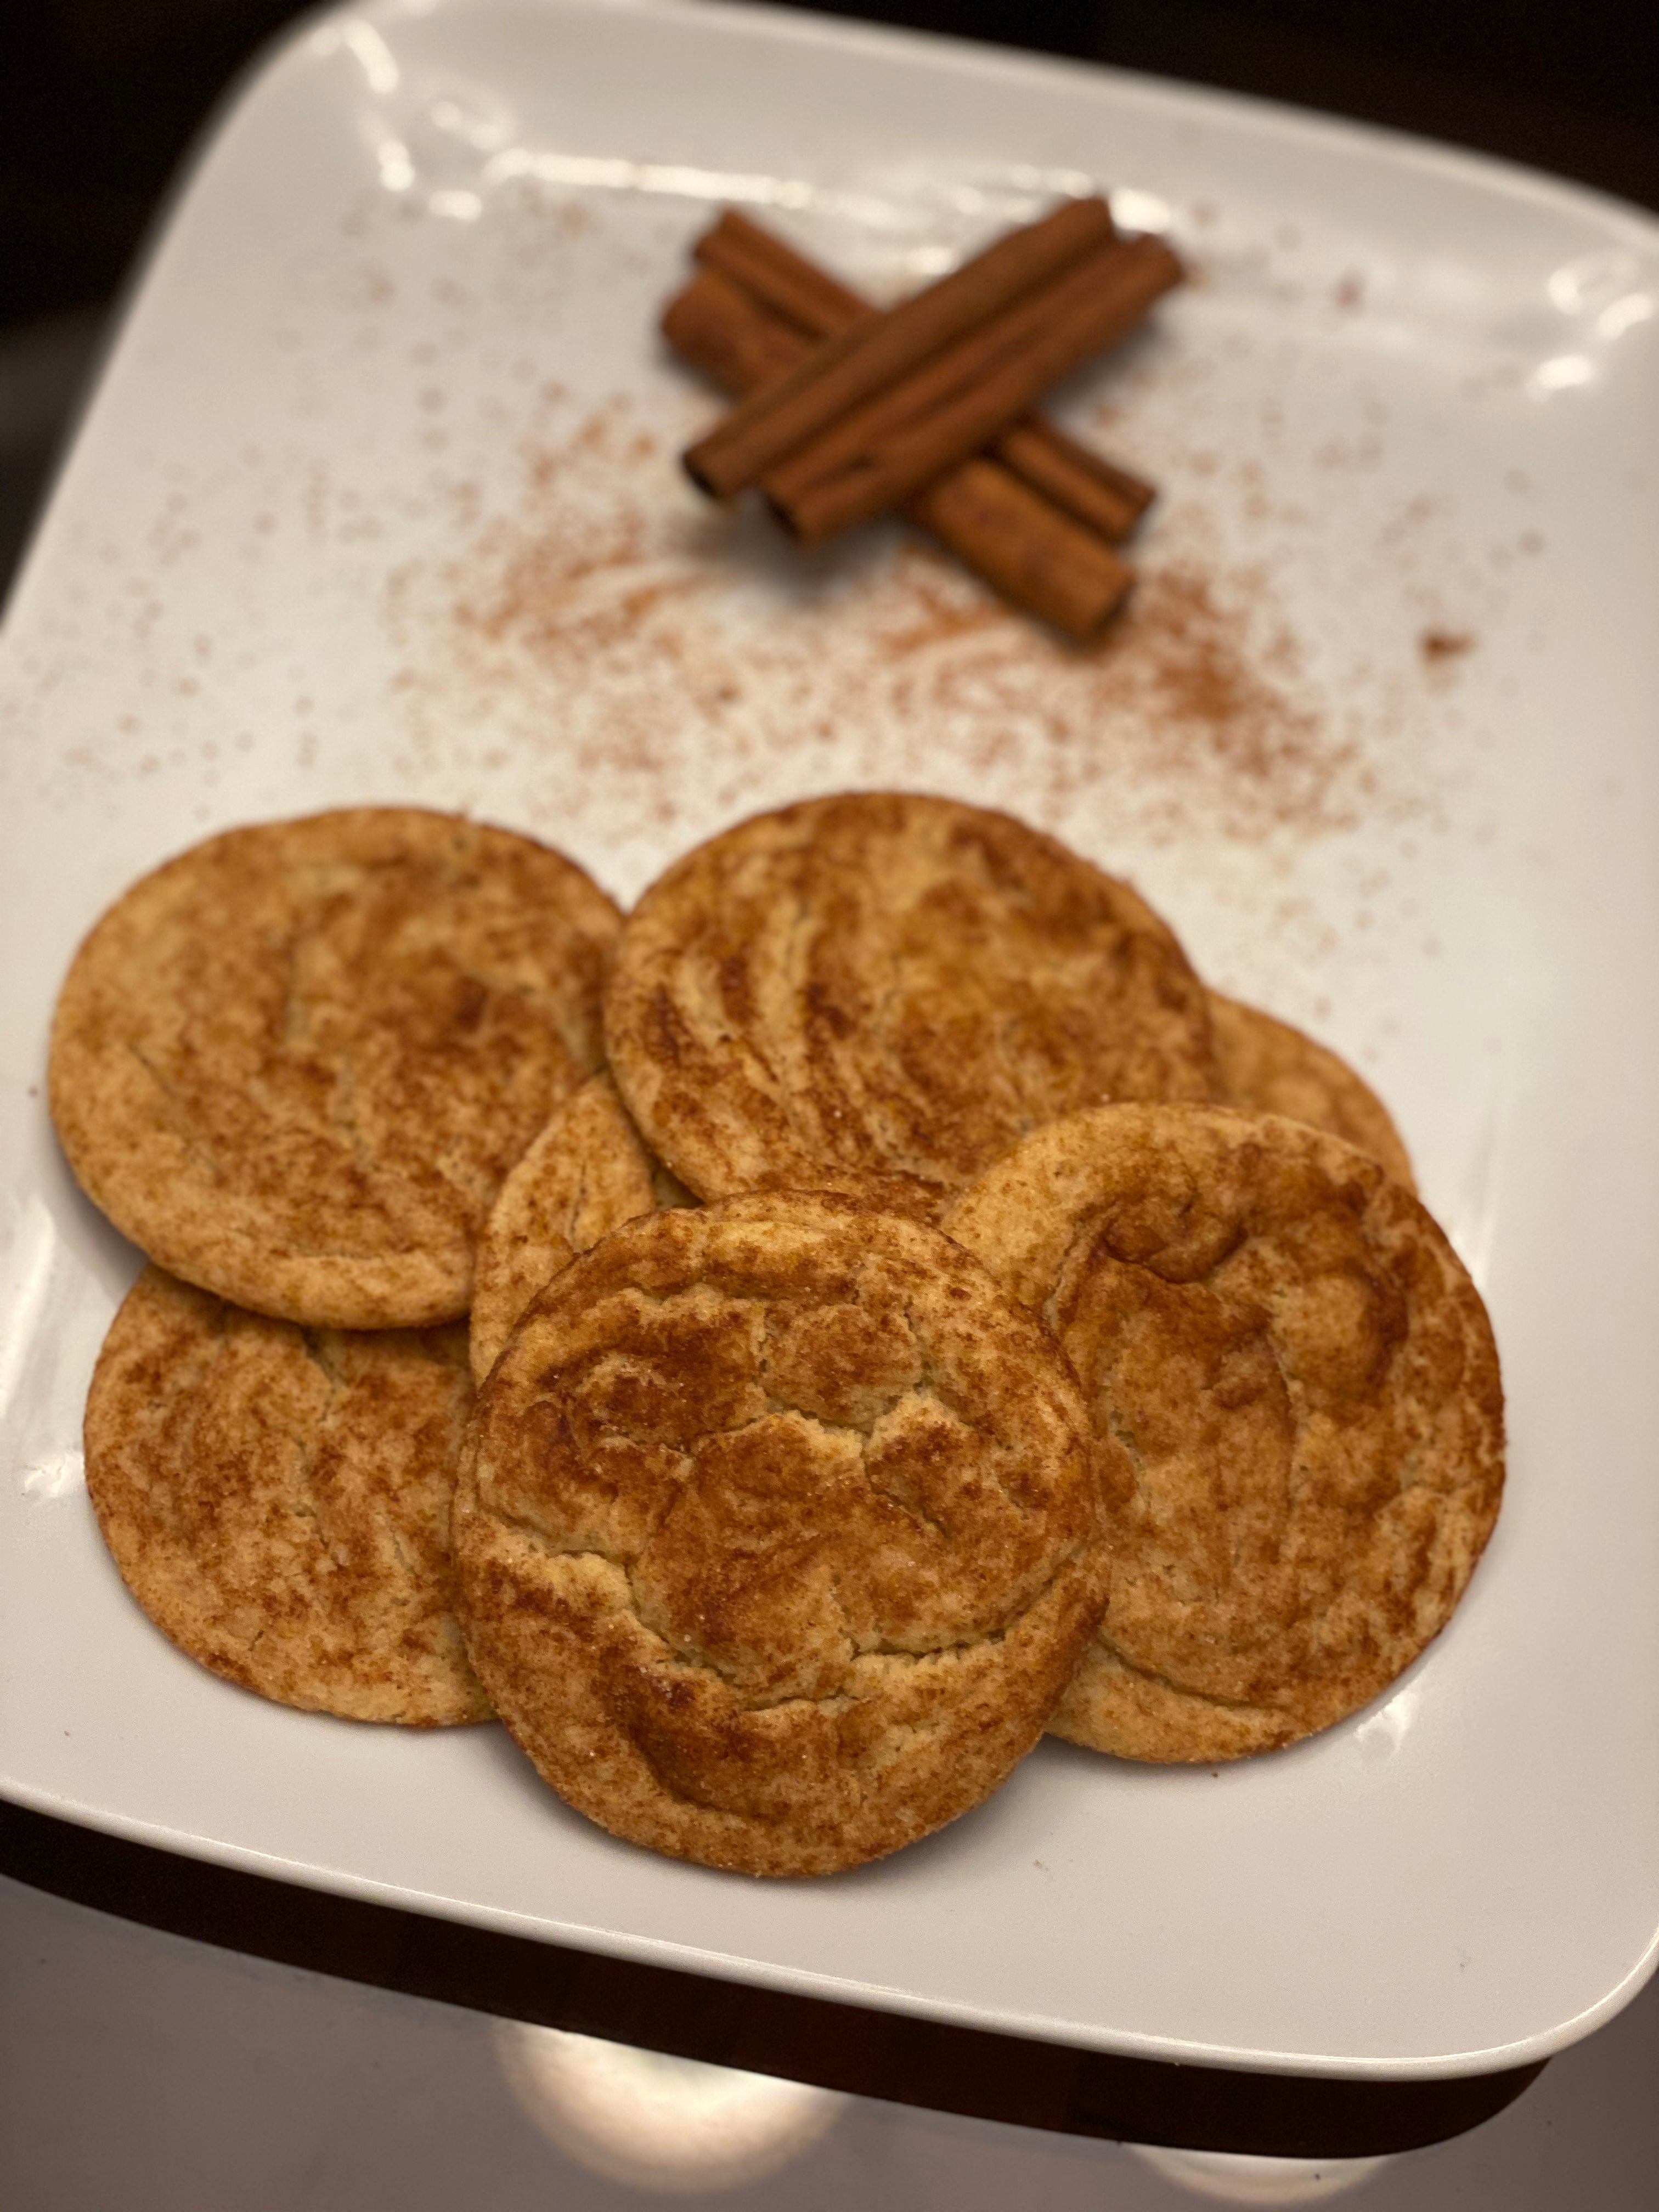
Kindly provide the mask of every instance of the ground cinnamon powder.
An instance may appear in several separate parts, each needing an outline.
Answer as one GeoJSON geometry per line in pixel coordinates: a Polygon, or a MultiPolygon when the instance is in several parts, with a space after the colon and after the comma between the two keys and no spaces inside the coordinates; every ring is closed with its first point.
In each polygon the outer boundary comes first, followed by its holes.
{"type": "Polygon", "coordinates": [[[399,682],[416,757],[424,765],[465,728],[486,764],[538,746],[547,762],[547,804],[581,808],[597,788],[641,824],[716,805],[741,811],[761,764],[790,755],[802,790],[836,781],[956,783],[991,772],[1030,817],[1063,827],[1068,805],[1091,787],[1109,783],[1115,817],[1141,839],[1212,833],[1238,839],[1346,829],[1381,805],[1409,809],[1406,794],[1389,795],[1352,728],[1318,693],[1297,639],[1276,610],[1271,572],[1158,558],[1152,541],[1136,595],[1099,646],[1076,648],[1010,611],[922,541],[890,525],[807,556],[779,543],[762,514],[710,509],[682,486],[673,463],[676,425],[648,428],[633,404],[617,399],[528,450],[518,507],[481,521],[471,507],[458,554],[393,575],[386,611],[405,663],[399,682]]]}

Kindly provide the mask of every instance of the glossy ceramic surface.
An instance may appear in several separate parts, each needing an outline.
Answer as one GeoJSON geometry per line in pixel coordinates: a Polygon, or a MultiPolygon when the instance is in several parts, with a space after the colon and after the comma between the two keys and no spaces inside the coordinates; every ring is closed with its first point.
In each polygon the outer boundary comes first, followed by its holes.
{"type": "Polygon", "coordinates": [[[1659,677],[1659,228],[1583,191],[1431,148],[1206,94],[745,9],[477,3],[376,8],[307,27],[257,75],[197,166],[145,274],[15,595],[0,647],[4,867],[0,1790],[36,1806],[201,1855],[590,1948],[1146,2055],[1387,2075],[1494,2067],[1557,2049],[1613,2011],[1650,1968],[1659,1910],[1659,1519],[1651,1348],[1659,1336],[1659,1153],[1653,1142],[1659,677]],[[753,1884],[654,1859],[568,1815],[495,1729],[416,1738],[263,1706],[173,1653],[125,1598],[85,1505],[78,1417],[98,1341],[138,1261],[76,1195],[53,1146],[41,1094],[52,997],[80,933],[130,878],[214,827],[351,800],[460,805],[563,843],[623,899],[690,842],[758,805],[873,781],[939,788],[1018,810],[1139,882],[1212,980],[1311,1025],[1360,1063],[1396,1109],[1425,1192],[1489,1296],[1505,1363],[1513,1442],[1510,1495],[1490,1553],[1451,1628],[1384,1699],[1314,1742],[1224,1771],[1139,1771],[1045,1744],[989,1806],[893,1862],[819,1885],[753,1884]],[[653,319],[712,202],[742,200],[879,292],[915,281],[984,234],[1097,178],[1129,222],[1171,229],[1198,274],[1122,358],[1071,386],[1061,412],[1164,483],[1133,624],[1100,664],[1078,661],[988,605],[970,582],[883,530],[805,560],[696,502],[672,454],[712,404],[659,351],[653,319]]]}

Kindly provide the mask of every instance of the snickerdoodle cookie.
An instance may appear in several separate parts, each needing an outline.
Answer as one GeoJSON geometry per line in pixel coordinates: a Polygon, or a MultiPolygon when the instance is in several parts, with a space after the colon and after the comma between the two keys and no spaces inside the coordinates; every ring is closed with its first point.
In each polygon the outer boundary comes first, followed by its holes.
{"type": "Polygon", "coordinates": [[[58,1002],[49,1072],[52,1114],[70,1166],[92,1200],[153,1259],[178,1275],[256,1310],[303,1322],[362,1328],[432,1324],[463,1316],[471,1299],[474,1239],[504,1177],[562,1100],[601,1063],[599,994],[619,918],[613,905],[571,861],[527,838],[446,815],[405,809],[362,809],[235,830],[195,847],[136,884],[100,919],[78,951],[58,1002]]]}
{"type": "Polygon", "coordinates": [[[680,859],[646,892],[626,925],[605,1001],[606,1050],[624,1100],[653,1148],[706,1200],[760,1186],[816,1185],[863,1190],[900,1210],[927,1213],[1031,1129],[1073,1109],[1112,1098],[1210,1098],[1214,1086],[1206,994],[1171,933],[1134,893],[1051,838],[1007,817],[939,798],[874,793],[818,799],[745,821],[680,859]]]}
{"type": "Polygon", "coordinates": [[[1497,1354],[1484,1304],[1434,1220],[1372,1158],[1301,1122],[1212,1108],[1116,1106],[1072,1115],[1035,1134],[962,1196],[946,1225],[1012,1294],[1048,1322],[1070,1358],[1092,1416],[1114,1569],[1109,1608],[1053,1724],[1056,1732],[1101,1750],[1149,1760],[1217,1760],[1290,1741],[1340,1719],[1383,1689],[1443,1627],[1464,1590],[1498,1512],[1504,1468],[1503,1403],[1497,1354]]]}
{"type": "Polygon", "coordinates": [[[546,1127],[507,1178],[485,1224],[477,1248],[469,1351],[475,1382],[483,1383],[522,1310],[552,1274],[623,1223],[661,1204],[684,1203],[690,1194],[651,1158],[607,1074],[594,1076],[555,1112],[546,1127]]]}
{"type": "Polygon", "coordinates": [[[171,1640],[216,1674],[284,1704],[358,1719],[434,1726],[488,1719],[490,1707],[468,1662],[453,1608],[448,1526],[459,1449],[472,1399],[464,1329],[362,1333],[308,1330],[244,1311],[150,1267],[117,1312],[97,1364],[84,1421],[87,1481],[101,1532],[131,1591],[171,1640]]]}
{"type": "Polygon", "coordinates": [[[481,1393],[464,1455],[454,1529],[463,1620],[474,1663],[507,1726],[548,1782],[575,1808],[612,1832],[674,1856],[750,1874],[809,1875],[848,1868],[925,1836],[993,1791],[1039,1735],[1098,1618],[1104,1587],[1087,1424],[1072,1376],[1048,1336],[964,1251],[927,1226],[832,1196],[771,1193],[637,1218],[569,1265],[532,1304],[481,1393]]]}
{"type": "Polygon", "coordinates": [[[1211,991],[1209,1006],[1218,1079],[1216,1097],[1221,1102],[1251,1112],[1282,1115],[1326,1130],[1369,1152],[1407,1190],[1416,1190],[1409,1156],[1385,1106],[1353,1069],[1336,1054],[1275,1017],[1211,991]]]}

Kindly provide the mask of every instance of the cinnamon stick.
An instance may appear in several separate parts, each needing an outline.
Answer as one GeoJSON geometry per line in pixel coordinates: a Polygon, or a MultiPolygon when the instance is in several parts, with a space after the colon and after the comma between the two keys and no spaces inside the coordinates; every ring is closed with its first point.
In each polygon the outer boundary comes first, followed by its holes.
{"type": "Polygon", "coordinates": [[[692,246],[693,258],[702,265],[722,272],[762,302],[815,338],[833,335],[874,310],[868,302],[738,210],[727,209],[692,246]]]}
{"type": "MultiPolygon", "coordinates": [[[[992,459],[974,459],[928,486],[902,508],[906,520],[929,532],[1008,600],[1080,642],[1092,638],[1120,605],[1133,583],[1133,572],[1103,540],[992,459]]],[[[811,350],[812,340],[714,267],[705,267],[664,312],[663,333],[678,354],[728,392],[742,393],[789,370],[811,350]]]]}
{"type": "Polygon", "coordinates": [[[741,397],[794,369],[811,350],[811,341],[757,302],[718,270],[702,270],[669,304],[661,319],[662,333],[677,354],[708,375],[726,392],[741,397]]]}
{"type": "Polygon", "coordinates": [[[1158,239],[1146,237],[1105,246],[994,314],[896,382],[826,424],[767,472],[762,482],[775,510],[801,543],[812,543],[894,507],[1017,421],[1036,397],[1073,368],[1120,339],[1183,274],[1176,256],[1158,239]]]}
{"type": "Polygon", "coordinates": [[[1128,471],[1085,447],[1040,417],[1028,416],[1008,428],[988,448],[1015,474],[1115,544],[1128,538],[1157,495],[1155,487],[1128,471]]]}
{"type": "Polygon", "coordinates": [[[1041,222],[1012,233],[939,283],[914,295],[889,313],[849,326],[819,346],[791,376],[754,394],[684,457],[693,481],[716,497],[731,498],[873,395],[889,391],[939,354],[987,325],[1112,240],[1116,234],[1103,200],[1069,201],[1041,222]]]}
{"type": "MultiPolygon", "coordinates": [[[[702,267],[725,274],[749,294],[813,338],[832,336],[871,311],[868,303],[767,229],[736,210],[728,209],[693,246],[693,257],[702,267]]],[[[1093,453],[1037,416],[1014,424],[989,447],[990,453],[1024,481],[1115,544],[1127,538],[1157,495],[1153,485],[1093,453]]]]}
{"type": "Polygon", "coordinates": [[[1094,637],[1126,599],[1133,583],[1133,572],[1108,543],[1065,514],[997,462],[975,456],[926,486],[899,509],[905,518],[929,530],[1004,597],[1080,642],[1094,637]]]}

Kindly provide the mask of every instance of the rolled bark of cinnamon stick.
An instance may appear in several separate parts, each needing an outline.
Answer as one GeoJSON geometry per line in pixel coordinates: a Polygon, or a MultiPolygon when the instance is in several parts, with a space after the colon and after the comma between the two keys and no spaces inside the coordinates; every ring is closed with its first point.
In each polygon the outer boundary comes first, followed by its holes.
{"type": "Polygon", "coordinates": [[[899,511],[906,519],[929,530],[1011,603],[1018,605],[1081,643],[1097,635],[1133,586],[1133,571],[1105,540],[1086,529],[995,461],[977,456],[942,475],[904,503],[899,511]]]}
{"type": "Polygon", "coordinates": [[[1036,396],[1074,368],[1121,339],[1184,273],[1176,255],[1160,240],[1148,237],[1108,245],[993,315],[904,377],[830,423],[763,477],[763,487],[780,518],[801,543],[811,544],[897,505],[1017,422],[1036,396]]]}
{"type": "Polygon", "coordinates": [[[696,483],[716,497],[730,499],[868,398],[906,380],[915,370],[1115,239],[1111,216],[1103,200],[1066,202],[1048,217],[1006,236],[962,267],[884,314],[848,327],[820,345],[791,377],[754,395],[684,455],[684,465],[696,483]]]}
{"type": "Polygon", "coordinates": [[[810,349],[811,341],[769,312],[717,269],[700,272],[663,312],[660,326],[665,338],[678,356],[711,378],[723,391],[739,398],[797,368],[810,349]]]}
{"type": "Polygon", "coordinates": [[[1027,416],[1007,429],[988,449],[1016,475],[1115,544],[1128,538],[1157,495],[1155,487],[1129,471],[1085,448],[1038,416],[1027,416]]]}
{"type": "MultiPolygon", "coordinates": [[[[769,231],[737,210],[728,209],[694,246],[693,255],[703,267],[726,274],[746,292],[812,337],[831,337],[872,311],[867,302],[769,231]]],[[[1017,476],[1115,544],[1127,538],[1157,495],[1153,485],[1097,454],[1035,416],[1015,424],[989,446],[988,452],[1017,476]]]]}
{"type": "MultiPolygon", "coordinates": [[[[906,519],[930,532],[1006,599],[1081,643],[1098,634],[1131,589],[1133,571],[1097,536],[992,459],[974,459],[927,487],[902,509],[906,519]]],[[[675,351],[728,392],[741,394],[789,371],[811,349],[812,342],[715,268],[707,266],[665,309],[661,328],[675,351]]]]}
{"type": "Polygon", "coordinates": [[[864,316],[876,312],[866,300],[738,210],[727,209],[695,243],[691,251],[696,262],[726,275],[760,301],[816,338],[833,335],[864,316]]]}

